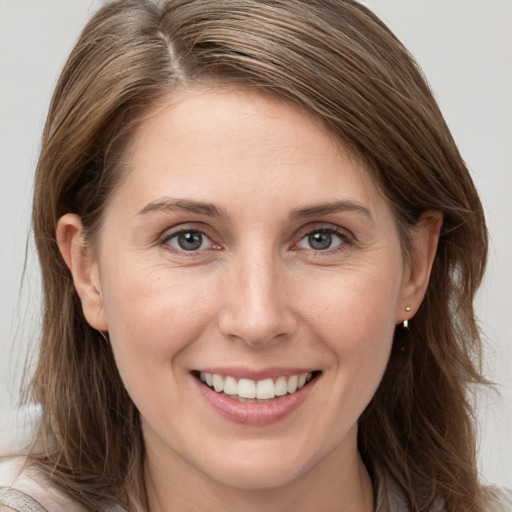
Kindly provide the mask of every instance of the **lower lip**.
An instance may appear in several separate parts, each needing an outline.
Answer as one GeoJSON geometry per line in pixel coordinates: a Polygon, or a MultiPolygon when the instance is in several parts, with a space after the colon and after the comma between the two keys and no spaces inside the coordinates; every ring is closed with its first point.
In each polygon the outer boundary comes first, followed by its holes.
{"type": "Polygon", "coordinates": [[[257,403],[250,403],[240,402],[222,393],[217,393],[205,385],[194,377],[199,387],[202,394],[213,407],[216,411],[229,420],[239,424],[255,426],[262,426],[271,424],[279,421],[287,417],[301,405],[305,400],[318,379],[317,377],[311,381],[305,386],[294,393],[276,398],[268,401],[257,403]]]}

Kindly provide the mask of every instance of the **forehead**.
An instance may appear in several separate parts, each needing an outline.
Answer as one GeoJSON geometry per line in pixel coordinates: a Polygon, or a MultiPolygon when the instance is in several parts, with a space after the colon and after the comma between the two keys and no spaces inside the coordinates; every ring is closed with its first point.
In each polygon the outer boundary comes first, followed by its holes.
{"type": "Polygon", "coordinates": [[[355,191],[368,201],[379,195],[366,166],[342,141],[331,133],[312,115],[283,101],[246,90],[197,87],[179,91],[160,101],[140,123],[134,133],[126,157],[127,168],[123,180],[136,194],[131,197],[143,201],[150,195],[157,196],[166,189],[174,195],[186,196],[191,195],[200,200],[211,200],[210,194],[215,193],[219,200],[233,200],[233,194],[247,195],[258,191],[263,192],[267,199],[273,198],[281,201],[308,202],[308,196],[321,191],[325,195],[355,191]]]}

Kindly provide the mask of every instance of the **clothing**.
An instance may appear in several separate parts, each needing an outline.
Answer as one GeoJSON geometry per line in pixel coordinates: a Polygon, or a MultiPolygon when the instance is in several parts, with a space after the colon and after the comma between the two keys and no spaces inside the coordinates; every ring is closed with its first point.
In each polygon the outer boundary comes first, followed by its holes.
{"type": "MultiPolygon", "coordinates": [[[[85,508],[75,502],[61,491],[48,484],[44,476],[40,474],[34,467],[23,468],[24,462],[24,456],[0,458],[0,505],[6,505],[18,512],[87,512],[85,508]]],[[[381,475],[377,484],[376,501],[376,512],[410,512],[404,494],[395,482],[387,475],[381,475]]],[[[512,512],[512,492],[494,488],[490,490],[495,496],[494,502],[487,512],[512,512]]],[[[443,508],[441,503],[438,503],[431,512],[442,512],[443,508]]],[[[121,507],[109,508],[109,512],[126,512],[121,507]]]]}
{"type": "Polygon", "coordinates": [[[46,478],[33,467],[23,468],[25,457],[21,456],[0,458],[0,503],[20,512],[86,512],[85,508],[75,502],[61,491],[47,483],[46,478]],[[10,489],[16,489],[18,493],[13,493],[10,489]]]}

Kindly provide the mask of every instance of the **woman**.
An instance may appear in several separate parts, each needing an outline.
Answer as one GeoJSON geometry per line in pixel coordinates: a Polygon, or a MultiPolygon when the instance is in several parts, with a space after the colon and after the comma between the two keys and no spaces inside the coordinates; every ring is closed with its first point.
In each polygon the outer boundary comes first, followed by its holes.
{"type": "MultiPolygon", "coordinates": [[[[478,373],[479,336],[471,304],[485,268],[487,231],[478,195],[429,89],[409,54],[375,15],[353,1],[192,1],[165,2],[123,1],[106,6],[88,24],[65,66],[50,108],[36,177],[33,223],[42,268],[45,308],[40,358],[30,389],[30,399],[42,406],[43,415],[20,481],[1,494],[4,505],[24,511],[25,492],[49,510],[232,510],[481,511],[510,510],[511,503],[505,493],[482,488],[478,482],[468,386],[484,381],[478,373]]],[[[3,461],[4,474],[17,471],[16,461],[3,461]]]]}

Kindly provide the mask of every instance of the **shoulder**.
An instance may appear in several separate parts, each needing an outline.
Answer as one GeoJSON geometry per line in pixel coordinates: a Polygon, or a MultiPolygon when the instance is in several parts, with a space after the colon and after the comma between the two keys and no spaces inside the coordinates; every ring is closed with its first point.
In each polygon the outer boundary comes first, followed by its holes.
{"type": "Polygon", "coordinates": [[[30,444],[34,431],[40,416],[40,406],[25,406],[18,409],[7,407],[0,407],[0,512],[6,511],[25,512],[84,512],[84,509],[63,492],[51,484],[41,471],[27,460],[25,447],[30,444]]]}
{"type": "Polygon", "coordinates": [[[486,493],[488,497],[489,508],[488,508],[487,512],[512,512],[512,490],[506,488],[494,486],[490,486],[486,488],[486,493]]]}
{"type": "Polygon", "coordinates": [[[28,464],[24,456],[14,456],[12,457],[0,457],[0,506],[7,507],[0,510],[13,510],[21,512],[85,512],[84,508],[64,493],[50,484],[47,479],[35,466],[28,464]]]}
{"type": "Polygon", "coordinates": [[[48,512],[42,505],[31,497],[11,487],[0,487],[0,512],[48,512]]]}
{"type": "MultiPolygon", "coordinates": [[[[403,491],[389,473],[376,468],[376,482],[374,482],[376,495],[376,512],[410,512],[408,501],[403,491]]],[[[487,486],[483,488],[486,499],[486,505],[485,512],[512,512],[512,490],[503,487],[495,486],[487,486]]],[[[430,512],[447,512],[442,500],[437,500],[430,512]]]]}

